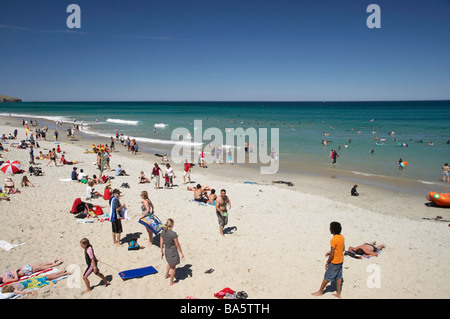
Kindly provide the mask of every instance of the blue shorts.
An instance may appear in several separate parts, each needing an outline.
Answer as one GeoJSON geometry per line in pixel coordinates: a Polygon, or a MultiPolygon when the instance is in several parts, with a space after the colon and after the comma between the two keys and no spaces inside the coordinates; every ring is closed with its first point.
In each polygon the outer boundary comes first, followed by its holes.
{"type": "Polygon", "coordinates": [[[339,279],[342,279],[342,269],[343,263],[337,264],[330,263],[328,266],[324,276],[324,279],[330,282],[332,282],[339,279]]]}

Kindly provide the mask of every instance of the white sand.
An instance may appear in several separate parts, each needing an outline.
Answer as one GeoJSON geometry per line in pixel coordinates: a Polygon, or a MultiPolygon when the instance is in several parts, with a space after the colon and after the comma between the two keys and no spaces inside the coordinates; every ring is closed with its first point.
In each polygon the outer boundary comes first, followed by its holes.
{"type": "MultiPolygon", "coordinates": [[[[441,216],[450,220],[450,210],[425,206],[426,197],[391,192],[374,188],[360,188],[360,197],[348,196],[353,182],[307,176],[262,176],[253,171],[233,166],[213,164],[207,169],[193,167],[192,178],[196,183],[206,184],[218,190],[225,187],[232,203],[227,227],[231,230],[224,238],[220,236],[215,210],[212,206],[200,206],[192,202],[193,195],[182,183],[182,172],[179,165],[175,165],[176,183],[180,186],[170,190],[155,190],[151,184],[137,184],[137,177],[142,169],[149,177],[156,158],[151,154],[132,155],[118,144],[111,160],[113,169],[120,163],[130,176],[114,178],[112,188],[120,188],[122,192],[121,202],[127,205],[132,220],[123,221],[124,237],[129,233],[139,236],[138,243],[144,248],[138,251],[128,251],[126,242],[120,248],[113,245],[110,221],[81,224],[69,212],[75,198],[85,196],[86,185],[58,180],[70,178],[72,166],[46,167],[48,161],[38,161],[46,174],[41,177],[29,176],[35,187],[20,188],[21,194],[10,195],[11,201],[0,201],[0,239],[15,244],[26,243],[9,251],[0,250],[0,272],[27,264],[53,260],[57,256],[64,260],[62,267],[80,269],[73,276],[52,286],[40,289],[37,295],[23,298],[184,298],[188,296],[199,298],[214,298],[214,293],[226,287],[239,291],[246,291],[250,298],[333,298],[332,293],[326,293],[321,297],[310,296],[318,289],[323,277],[326,258],[324,253],[329,250],[331,235],[329,231],[329,223],[336,220],[342,224],[346,247],[373,241],[387,245],[378,258],[358,260],[346,256],[344,260],[344,283],[341,298],[450,298],[450,288],[446,281],[450,268],[450,229],[448,223],[425,220],[421,218],[441,216]],[[161,258],[159,246],[146,247],[148,236],[143,226],[138,223],[141,201],[139,194],[143,190],[148,190],[157,215],[162,221],[173,217],[185,258],[178,266],[176,285],[169,287],[168,279],[163,279],[167,261],[161,258]],[[86,267],[83,251],[78,242],[85,236],[92,242],[99,263],[99,270],[112,281],[110,286],[97,285],[102,281],[92,274],[89,278],[94,289],[86,295],[81,294],[85,287],[81,277],[86,267]],[[159,273],[141,278],[124,281],[118,276],[118,271],[153,265],[159,273]],[[247,180],[263,181],[280,180],[293,180],[296,186],[243,184],[247,180]],[[380,287],[370,288],[367,284],[372,264],[380,271],[380,287]],[[132,187],[128,189],[118,187],[125,181],[132,187]],[[211,267],[215,271],[210,274],[203,273],[211,267]]],[[[98,173],[95,168],[96,155],[82,152],[90,142],[78,141],[62,146],[68,160],[85,161],[77,166],[91,176],[98,173]]],[[[29,163],[28,150],[19,150],[4,144],[10,152],[1,152],[3,158],[29,163]]],[[[41,148],[35,151],[53,148],[56,144],[39,141],[41,148]]],[[[107,201],[95,198],[91,203],[103,206],[109,211],[107,201]]],[[[12,126],[0,126],[0,133],[14,131],[12,126]]],[[[23,175],[14,175],[13,179],[18,186],[23,175]]],[[[19,138],[25,138],[25,130],[19,127],[19,138]]],[[[96,185],[96,189],[103,194],[104,185],[96,185]]]]}

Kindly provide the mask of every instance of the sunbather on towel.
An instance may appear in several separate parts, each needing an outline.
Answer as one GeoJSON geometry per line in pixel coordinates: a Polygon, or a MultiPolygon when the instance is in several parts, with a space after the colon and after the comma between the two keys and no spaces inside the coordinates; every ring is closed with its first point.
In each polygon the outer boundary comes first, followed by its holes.
{"type": "Polygon", "coordinates": [[[24,276],[29,276],[33,274],[62,264],[62,261],[58,258],[52,262],[32,264],[30,265],[25,265],[12,271],[7,271],[0,276],[0,284],[5,284],[11,282],[17,281],[24,276]]]}
{"type": "Polygon", "coordinates": [[[378,252],[384,248],[387,247],[383,244],[376,246],[376,241],[371,242],[373,243],[366,243],[362,245],[360,245],[356,247],[350,247],[349,246],[348,251],[359,255],[365,255],[368,257],[376,257],[378,256],[378,252]]]}
{"type": "Polygon", "coordinates": [[[57,279],[63,276],[70,275],[70,271],[64,270],[59,272],[47,275],[48,276],[41,276],[33,277],[32,279],[26,280],[19,282],[6,285],[2,288],[1,293],[28,294],[34,294],[37,292],[31,291],[26,292],[23,290],[37,288],[49,284],[51,280],[57,279]]]}

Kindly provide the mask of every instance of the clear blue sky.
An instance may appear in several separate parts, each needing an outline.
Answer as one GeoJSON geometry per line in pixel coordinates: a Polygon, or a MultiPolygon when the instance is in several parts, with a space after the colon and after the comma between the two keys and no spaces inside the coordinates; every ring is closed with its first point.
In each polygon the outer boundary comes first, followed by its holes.
{"type": "Polygon", "coordinates": [[[19,97],[26,101],[91,101],[142,100],[146,101],[211,100],[285,100],[309,101],[450,99],[450,0],[421,1],[411,0],[310,0],[306,1],[288,0],[147,0],[143,1],[101,0],[19,0],[0,2],[0,94],[19,97]],[[73,2],[81,7],[81,29],[67,29],[67,6],[73,2]],[[366,7],[373,2],[381,7],[381,29],[368,29],[366,7]]]}

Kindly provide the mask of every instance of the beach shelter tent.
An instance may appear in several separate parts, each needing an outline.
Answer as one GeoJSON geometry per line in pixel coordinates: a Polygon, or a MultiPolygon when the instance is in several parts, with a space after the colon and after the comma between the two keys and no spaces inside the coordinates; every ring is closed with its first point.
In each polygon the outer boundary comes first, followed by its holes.
{"type": "Polygon", "coordinates": [[[20,162],[16,161],[9,161],[9,160],[5,162],[0,166],[0,169],[3,173],[12,175],[20,171],[21,171],[21,166],[20,162]]]}

